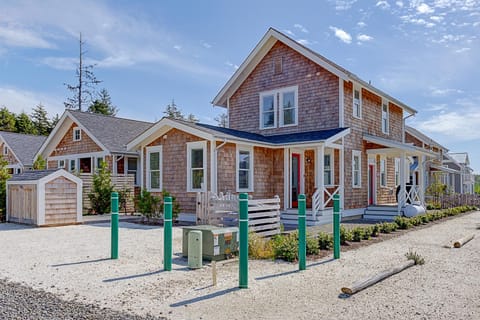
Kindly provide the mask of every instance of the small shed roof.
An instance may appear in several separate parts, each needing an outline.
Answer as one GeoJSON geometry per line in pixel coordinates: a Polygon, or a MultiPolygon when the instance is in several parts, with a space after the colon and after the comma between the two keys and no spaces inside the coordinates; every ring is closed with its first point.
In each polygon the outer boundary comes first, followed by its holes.
{"type": "Polygon", "coordinates": [[[15,155],[20,162],[25,166],[32,166],[34,162],[34,158],[36,153],[41,146],[47,138],[46,136],[31,135],[2,131],[0,131],[0,135],[11,150],[15,155]]]}
{"type": "Polygon", "coordinates": [[[26,182],[30,182],[47,181],[52,180],[60,176],[63,176],[78,183],[82,184],[82,180],[76,176],[68,172],[63,169],[48,169],[46,170],[32,170],[26,171],[22,173],[13,175],[7,182],[7,184],[10,183],[16,184],[26,182]]]}

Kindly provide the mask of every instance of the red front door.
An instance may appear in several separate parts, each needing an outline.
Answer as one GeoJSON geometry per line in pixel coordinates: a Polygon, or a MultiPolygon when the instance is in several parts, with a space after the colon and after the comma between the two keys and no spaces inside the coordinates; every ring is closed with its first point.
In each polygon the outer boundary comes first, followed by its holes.
{"type": "Polygon", "coordinates": [[[374,175],[375,172],[374,167],[375,169],[374,165],[369,165],[368,168],[368,204],[371,205],[374,203],[374,194],[375,190],[374,185],[375,182],[374,175]]]}
{"type": "Polygon", "coordinates": [[[292,208],[298,208],[298,196],[300,193],[300,154],[297,154],[293,153],[292,155],[291,180],[291,184],[292,204],[292,208]]]}

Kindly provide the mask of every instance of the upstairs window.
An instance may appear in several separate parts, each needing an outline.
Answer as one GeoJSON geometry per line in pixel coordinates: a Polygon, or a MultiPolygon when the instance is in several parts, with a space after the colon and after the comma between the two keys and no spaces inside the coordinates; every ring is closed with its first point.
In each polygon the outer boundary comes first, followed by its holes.
{"type": "Polygon", "coordinates": [[[260,93],[260,129],[265,129],[288,126],[293,126],[298,124],[298,87],[296,86],[260,93]],[[278,116],[279,120],[276,120],[278,116]]]}
{"type": "Polygon", "coordinates": [[[193,142],[187,143],[187,192],[206,191],[206,174],[207,156],[206,152],[207,146],[205,140],[200,142],[193,142]]]}
{"type": "Polygon", "coordinates": [[[280,126],[285,126],[296,125],[298,116],[297,111],[298,111],[297,104],[297,88],[292,88],[279,93],[280,97],[280,107],[281,105],[280,112],[281,112],[280,117],[280,126]]]}
{"type": "Polygon", "coordinates": [[[353,93],[353,117],[361,119],[362,117],[362,105],[361,88],[357,87],[354,86],[353,93]]]}
{"type": "Polygon", "coordinates": [[[261,116],[260,125],[262,129],[272,128],[276,127],[276,95],[274,94],[264,94],[266,95],[261,95],[261,116]]]}
{"type": "Polygon", "coordinates": [[[388,134],[389,132],[389,114],[388,101],[384,100],[382,100],[382,117],[381,121],[382,127],[382,131],[384,134],[388,134]]]}
{"type": "Polygon", "coordinates": [[[381,187],[386,187],[387,185],[387,179],[386,162],[386,158],[382,156],[380,159],[380,183],[381,187]]]}
{"type": "Polygon", "coordinates": [[[77,128],[73,128],[73,141],[80,141],[81,139],[81,129],[76,127],[77,128]]]}
{"type": "Polygon", "coordinates": [[[356,188],[360,188],[361,186],[361,152],[357,150],[353,150],[352,153],[352,187],[356,188]]]}

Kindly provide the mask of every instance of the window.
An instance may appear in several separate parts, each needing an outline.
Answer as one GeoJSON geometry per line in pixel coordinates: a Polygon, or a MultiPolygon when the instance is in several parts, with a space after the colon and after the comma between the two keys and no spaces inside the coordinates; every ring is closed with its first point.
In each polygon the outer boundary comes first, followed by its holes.
{"type": "Polygon", "coordinates": [[[206,144],[205,140],[200,142],[195,142],[187,143],[187,192],[191,192],[204,191],[206,190],[206,144]]]}
{"type": "Polygon", "coordinates": [[[237,147],[237,155],[236,159],[237,175],[237,192],[253,192],[253,149],[250,147],[237,147]]]}
{"type": "Polygon", "coordinates": [[[8,155],[8,147],[6,146],[4,146],[3,150],[3,154],[6,155],[8,155]]]}
{"type": "Polygon", "coordinates": [[[162,146],[155,146],[153,147],[147,147],[147,190],[151,191],[162,192],[162,146]]]}
{"type": "Polygon", "coordinates": [[[127,174],[133,174],[134,176],[134,184],[137,185],[137,158],[131,158],[129,157],[127,161],[127,174]]]}
{"type": "Polygon", "coordinates": [[[399,158],[395,158],[395,184],[397,187],[400,183],[400,160],[399,158]]]}
{"type": "Polygon", "coordinates": [[[324,184],[328,186],[329,185],[333,185],[334,183],[334,178],[333,171],[334,173],[333,167],[334,169],[333,162],[333,154],[331,153],[327,153],[325,154],[324,155],[324,184]]]}
{"type": "Polygon", "coordinates": [[[73,128],[73,141],[80,141],[81,139],[81,129],[79,128],[73,128]]]}
{"type": "Polygon", "coordinates": [[[58,160],[57,165],[58,168],[65,168],[65,160],[58,160]]]}
{"type": "Polygon", "coordinates": [[[71,172],[75,172],[76,170],[76,161],[77,160],[74,159],[70,160],[69,171],[71,172]]]}
{"type": "Polygon", "coordinates": [[[386,134],[390,133],[389,132],[389,114],[388,101],[384,100],[382,100],[382,132],[386,134]]]}
{"type": "Polygon", "coordinates": [[[96,160],[95,165],[96,163],[96,168],[97,170],[101,168],[102,163],[104,160],[104,158],[102,157],[97,157],[96,160]]]}
{"type": "Polygon", "coordinates": [[[79,161],[79,168],[82,173],[92,173],[92,158],[88,157],[89,158],[80,158],[79,161]]]}
{"type": "Polygon", "coordinates": [[[356,119],[357,118],[361,119],[362,115],[362,103],[361,88],[357,87],[354,86],[353,93],[353,115],[356,119]]]}
{"type": "Polygon", "coordinates": [[[380,184],[382,187],[386,187],[387,185],[387,181],[386,162],[386,158],[383,156],[381,156],[380,159],[380,184]]]}
{"type": "Polygon", "coordinates": [[[293,87],[290,87],[262,93],[260,95],[260,129],[277,128],[277,114],[278,112],[280,117],[278,124],[279,127],[298,125],[298,86],[293,87]]]}
{"type": "Polygon", "coordinates": [[[361,186],[361,152],[353,149],[352,154],[352,186],[358,188],[362,187],[361,186]]]}
{"type": "Polygon", "coordinates": [[[297,103],[297,92],[296,88],[294,88],[280,93],[280,104],[281,108],[280,113],[280,126],[288,126],[297,124],[297,110],[298,112],[297,103]]]}

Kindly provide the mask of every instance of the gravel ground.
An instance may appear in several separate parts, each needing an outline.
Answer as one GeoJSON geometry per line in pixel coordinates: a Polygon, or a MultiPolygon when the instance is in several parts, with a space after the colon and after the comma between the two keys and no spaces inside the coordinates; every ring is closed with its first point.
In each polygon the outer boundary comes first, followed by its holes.
{"type": "MultiPolygon", "coordinates": [[[[123,312],[145,315],[149,314],[170,319],[353,319],[480,319],[480,230],[475,229],[480,221],[480,212],[474,212],[430,227],[407,233],[395,238],[343,253],[340,260],[332,260],[330,256],[320,260],[307,262],[307,271],[297,272],[297,265],[283,262],[261,261],[249,261],[249,289],[238,289],[238,262],[218,264],[218,283],[216,287],[211,286],[211,266],[196,270],[188,270],[185,259],[181,258],[181,229],[174,228],[174,264],[172,272],[162,272],[162,250],[163,228],[122,223],[120,234],[120,256],[118,260],[109,260],[109,225],[86,225],[51,228],[30,228],[6,224],[0,225],[0,277],[52,293],[65,300],[97,305],[99,310],[104,307],[123,312]],[[340,288],[404,261],[404,255],[410,248],[425,257],[426,265],[415,266],[351,297],[340,296],[340,288]],[[460,249],[448,249],[443,246],[472,232],[477,237],[460,249]]],[[[30,304],[45,304],[35,298],[20,300],[22,306],[30,304]]],[[[6,309],[0,304],[0,315],[6,309]]]]}

